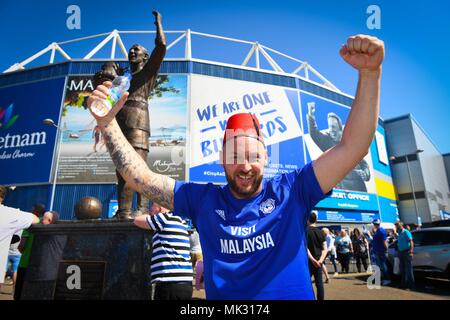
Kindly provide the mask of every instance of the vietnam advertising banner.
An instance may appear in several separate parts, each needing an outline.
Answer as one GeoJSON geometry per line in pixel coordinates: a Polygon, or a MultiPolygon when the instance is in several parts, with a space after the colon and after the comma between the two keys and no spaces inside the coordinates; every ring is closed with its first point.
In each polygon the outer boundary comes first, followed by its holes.
{"type": "MultiPolygon", "coordinates": [[[[301,98],[302,112],[304,127],[304,137],[307,160],[308,162],[317,159],[322,153],[338,144],[341,139],[346,120],[350,112],[350,108],[328,100],[307,93],[301,92],[301,98]]],[[[366,157],[358,163],[356,167],[339,183],[333,191],[333,195],[318,203],[317,208],[378,211],[378,203],[376,193],[375,179],[372,161],[372,157],[369,152],[366,157]]]]}
{"type": "Polygon", "coordinates": [[[65,79],[55,79],[14,86],[0,89],[0,185],[8,185],[38,183],[49,183],[57,131],[55,127],[45,126],[42,120],[49,118],[58,121],[65,79]]]}
{"type": "MultiPolygon", "coordinates": [[[[68,78],[62,116],[62,128],[63,132],[58,173],[58,183],[113,183],[117,181],[114,165],[107,150],[100,131],[96,126],[96,123],[86,106],[87,98],[93,90],[93,76],[76,76],[68,78]]],[[[181,75],[159,75],[156,85],[149,98],[150,122],[151,137],[147,163],[151,170],[181,180],[185,179],[185,157],[187,121],[187,76],[181,75]]]]}
{"type": "Polygon", "coordinates": [[[226,183],[226,178],[219,160],[219,153],[222,148],[223,137],[228,118],[234,114],[244,112],[256,114],[262,127],[261,131],[268,147],[269,160],[265,170],[265,177],[270,177],[279,173],[288,172],[303,167],[304,161],[301,122],[298,91],[281,87],[242,81],[196,75],[191,75],[190,134],[191,139],[190,148],[191,152],[189,181],[203,182],[226,183]]]}

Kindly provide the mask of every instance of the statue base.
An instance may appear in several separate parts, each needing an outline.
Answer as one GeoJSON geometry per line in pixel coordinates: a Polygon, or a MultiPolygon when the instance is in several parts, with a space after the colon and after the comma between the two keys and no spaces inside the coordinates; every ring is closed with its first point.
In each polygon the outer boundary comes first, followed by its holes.
{"type": "Polygon", "coordinates": [[[152,232],[137,228],[131,221],[103,220],[62,221],[54,225],[33,225],[30,230],[34,235],[33,245],[30,258],[30,262],[25,275],[21,298],[25,300],[57,300],[90,299],[151,300],[151,276],[152,232]]]}

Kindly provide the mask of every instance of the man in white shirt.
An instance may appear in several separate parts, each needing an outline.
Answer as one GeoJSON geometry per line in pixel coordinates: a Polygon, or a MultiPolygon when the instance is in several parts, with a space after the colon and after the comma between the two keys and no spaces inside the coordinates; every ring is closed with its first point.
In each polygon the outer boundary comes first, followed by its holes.
{"type": "MultiPolygon", "coordinates": [[[[22,211],[21,210],[5,206],[0,204],[0,242],[1,242],[8,238],[9,240],[12,235],[20,230],[26,229],[32,225],[39,222],[39,218],[34,215],[34,214],[22,211]]],[[[9,242],[8,247],[9,249],[9,242]]]]}
{"type": "Polygon", "coordinates": [[[3,188],[0,195],[0,287],[4,280],[4,276],[6,271],[6,267],[9,249],[12,236],[19,231],[27,228],[34,224],[38,223],[39,219],[34,215],[30,213],[21,211],[21,210],[4,206],[2,204],[6,192],[3,188]]]}

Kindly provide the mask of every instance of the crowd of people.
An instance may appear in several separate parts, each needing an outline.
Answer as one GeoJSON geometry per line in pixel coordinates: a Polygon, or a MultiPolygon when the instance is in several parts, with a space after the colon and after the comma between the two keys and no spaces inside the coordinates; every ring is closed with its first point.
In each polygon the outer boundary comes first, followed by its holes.
{"type": "Polygon", "coordinates": [[[330,279],[327,266],[325,262],[327,258],[332,266],[335,276],[350,273],[350,262],[354,261],[358,273],[365,272],[372,272],[371,264],[378,267],[382,285],[391,285],[391,277],[387,263],[389,245],[397,241],[394,264],[392,272],[400,276],[401,280],[400,287],[406,289],[411,290],[415,288],[415,283],[412,262],[414,251],[414,243],[410,226],[406,226],[400,221],[396,222],[395,229],[387,231],[382,227],[379,219],[372,220],[373,227],[370,231],[364,227],[362,231],[358,228],[351,230],[335,230],[331,231],[325,227],[320,229],[316,227],[317,215],[313,210],[309,219],[308,238],[308,253],[311,277],[314,277],[318,300],[324,299],[324,288],[323,283],[328,283],[330,279]],[[325,276],[325,281],[322,281],[322,272],[325,276]],[[339,264],[341,270],[338,270],[336,260],[339,264]]]}

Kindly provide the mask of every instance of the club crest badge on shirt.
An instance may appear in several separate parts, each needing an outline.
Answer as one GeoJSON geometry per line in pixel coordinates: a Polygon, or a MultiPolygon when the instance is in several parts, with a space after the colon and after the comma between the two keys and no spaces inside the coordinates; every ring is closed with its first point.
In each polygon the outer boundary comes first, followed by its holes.
{"type": "Polygon", "coordinates": [[[268,199],[261,203],[260,207],[260,211],[266,215],[271,213],[276,207],[275,204],[275,200],[271,198],[268,199]]]}

